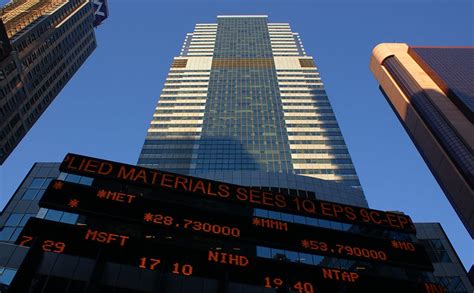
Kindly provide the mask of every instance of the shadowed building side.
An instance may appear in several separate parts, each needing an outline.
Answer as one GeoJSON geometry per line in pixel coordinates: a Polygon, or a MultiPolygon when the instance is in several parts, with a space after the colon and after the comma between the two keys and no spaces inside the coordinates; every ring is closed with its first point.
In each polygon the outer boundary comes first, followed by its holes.
{"type": "Polygon", "coordinates": [[[96,0],[92,3],[88,0],[28,0],[26,1],[13,1],[5,6],[0,11],[0,82],[0,164],[2,164],[67,83],[91,54],[97,45],[93,28],[108,16],[104,0],[96,0]]]}

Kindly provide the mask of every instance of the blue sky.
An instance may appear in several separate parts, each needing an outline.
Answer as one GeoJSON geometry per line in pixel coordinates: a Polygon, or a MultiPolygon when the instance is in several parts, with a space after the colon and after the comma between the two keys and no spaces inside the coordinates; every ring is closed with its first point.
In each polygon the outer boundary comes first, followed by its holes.
{"type": "Polygon", "coordinates": [[[135,164],[172,58],[178,55],[186,33],[192,31],[196,22],[215,22],[218,14],[267,14],[272,22],[289,22],[295,32],[299,32],[307,53],[315,58],[370,206],[377,209],[403,211],[417,222],[441,222],[465,266],[469,268],[474,261],[473,242],[395,115],[378,89],[378,85],[368,67],[371,51],[376,44],[383,42],[403,42],[413,45],[444,45],[473,46],[473,2],[469,0],[367,0],[297,1],[259,0],[249,1],[227,0],[216,1],[150,0],[109,0],[110,16],[96,31],[98,47],[39,120],[0,169],[0,210],[5,205],[34,162],[50,162],[61,161],[67,152],[71,152],[135,164]]]}

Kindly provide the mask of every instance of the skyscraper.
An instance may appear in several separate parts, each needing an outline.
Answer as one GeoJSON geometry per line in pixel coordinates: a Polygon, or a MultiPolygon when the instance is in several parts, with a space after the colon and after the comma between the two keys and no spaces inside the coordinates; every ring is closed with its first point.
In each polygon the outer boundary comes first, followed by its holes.
{"type": "MultiPolygon", "coordinates": [[[[0,220],[5,226],[0,232],[2,239],[31,247],[26,256],[24,249],[5,244],[10,251],[0,258],[6,276],[0,280],[13,288],[34,289],[45,292],[113,292],[117,291],[177,293],[348,292],[374,291],[399,292],[431,292],[442,289],[435,282],[429,257],[418,242],[408,217],[399,213],[388,213],[369,209],[352,166],[345,166],[349,157],[314,64],[287,24],[267,24],[266,16],[220,16],[217,24],[203,24],[186,40],[181,57],[175,59],[139,159],[140,167],[72,154],[68,154],[58,170],[55,164],[36,164],[16,193],[0,220]],[[36,218],[52,219],[60,224],[36,218]],[[397,225],[397,219],[403,219],[403,225],[397,225]],[[349,174],[335,172],[346,169],[349,174]],[[19,259],[25,260],[18,269],[19,259]]],[[[425,238],[431,240],[429,233],[424,233],[425,238]]],[[[437,245],[436,257],[441,254],[437,245]]]]}
{"type": "Polygon", "coordinates": [[[0,10],[0,80],[0,164],[2,164],[44,111],[96,47],[96,42],[94,32],[94,24],[98,25],[107,15],[106,6],[104,0],[94,1],[94,5],[88,0],[42,0],[38,1],[30,0],[14,0],[0,10]]]}
{"type": "Polygon", "coordinates": [[[470,235],[474,237],[474,149],[474,47],[415,47],[404,44],[380,44],[374,49],[371,60],[370,67],[380,85],[381,90],[448,198],[470,235]]]}
{"type": "Polygon", "coordinates": [[[179,57],[174,58],[147,135],[138,163],[144,166],[183,173],[216,171],[251,170],[289,174],[297,174],[341,183],[345,185],[360,188],[360,184],[313,58],[307,55],[298,34],[293,32],[288,23],[268,23],[267,16],[218,16],[216,24],[197,24],[193,33],[187,34],[179,57]]]}

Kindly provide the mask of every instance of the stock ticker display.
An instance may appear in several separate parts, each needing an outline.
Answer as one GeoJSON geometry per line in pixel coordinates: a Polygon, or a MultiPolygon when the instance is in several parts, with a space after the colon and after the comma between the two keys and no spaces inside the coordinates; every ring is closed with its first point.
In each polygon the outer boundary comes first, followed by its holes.
{"type": "Polygon", "coordinates": [[[174,194],[179,193],[185,194],[189,193],[209,199],[213,198],[228,202],[234,202],[255,207],[285,212],[343,222],[378,226],[383,228],[415,233],[415,228],[409,216],[404,215],[324,201],[288,196],[272,192],[257,190],[252,188],[187,176],[146,168],[97,159],[78,155],[68,154],[59,169],[64,172],[97,178],[106,178],[144,186],[156,189],[160,192],[160,196],[165,196],[170,193],[174,194]]]}
{"type": "Polygon", "coordinates": [[[434,284],[412,282],[401,280],[372,276],[344,270],[294,263],[286,263],[258,257],[245,255],[235,251],[225,251],[214,248],[206,249],[195,249],[176,243],[171,239],[160,239],[154,238],[138,239],[130,235],[101,230],[95,227],[71,225],[32,218],[16,242],[20,245],[27,246],[36,245],[45,252],[51,253],[75,255],[84,257],[95,258],[99,251],[103,251],[101,256],[107,260],[132,266],[147,270],[152,270],[186,276],[199,276],[220,279],[227,275],[229,280],[257,285],[268,288],[275,288],[285,286],[298,292],[310,293],[315,292],[338,292],[344,288],[356,292],[377,292],[364,290],[386,288],[391,292],[424,292],[426,286],[434,284]]]}
{"type": "MultiPolygon", "coordinates": [[[[262,246],[330,257],[431,271],[433,267],[423,247],[414,242],[364,236],[352,233],[254,216],[252,212],[254,207],[311,217],[388,229],[404,233],[414,233],[414,227],[409,216],[306,198],[301,198],[224,183],[71,154],[68,154],[60,167],[60,171],[101,179],[101,187],[89,186],[56,180],[51,182],[40,202],[41,207],[71,212],[96,219],[81,225],[72,225],[32,218],[25,227],[17,241],[19,245],[31,247],[30,250],[45,254],[70,255],[97,260],[99,254],[102,261],[118,263],[143,270],[188,277],[196,276],[250,284],[282,292],[312,293],[320,292],[444,292],[443,286],[423,281],[416,282],[360,272],[259,257],[255,253],[256,246],[262,246]],[[238,213],[227,213],[212,209],[213,204],[244,212],[238,213]],[[125,187],[139,186],[152,191],[146,195],[125,187]],[[107,221],[114,223],[116,229],[100,224],[107,221]],[[127,225],[134,228],[120,230],[127,225]]],[[[33,264],[24,263],[12,283],[21,285],[20,281],[30,278],[36,269],[33,264]]]]}
{"type": "Polygon", "coordinates": [[[203,211],[190,207],[177,206],[166,202],[159,195],[153,200],[127,193],[103,189],[96,189],[88,186],[60,181],[52,181],[39,204],[44,207],[80,213],[90,213],[98,216],[111,217],[162,229],[170,229],[190,233],[195,233],[205,236],[249,242],[254,245],[265,245],[283,249],[287,248],[291,250],[353,259],[370,260],[431,270],[432,266],[430,261],[424,250],[419,244],[403,241],[364,237],[356,234],[253,216],[249,217],[221,214],[210,211],[203,211]]]}

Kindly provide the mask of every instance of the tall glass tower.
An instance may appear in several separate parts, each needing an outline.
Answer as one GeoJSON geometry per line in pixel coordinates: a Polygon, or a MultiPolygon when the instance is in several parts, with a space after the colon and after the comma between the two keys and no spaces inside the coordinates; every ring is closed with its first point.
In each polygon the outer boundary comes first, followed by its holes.
{"type": "Polygon", "coordinates": [[[360,188],[360,184],[313,58],[307,55],[298,34],[293,32],[288,23],[269,23],[267,16],[218,16],[216,24],[197,24],[193,33],[187,34],[179,57],[174,58],[148,132],[138,163],[144,166],[188,174],[200,174],[209,172],[256,171],[302,175],[341,183],[347,186],[360,188]]]}

